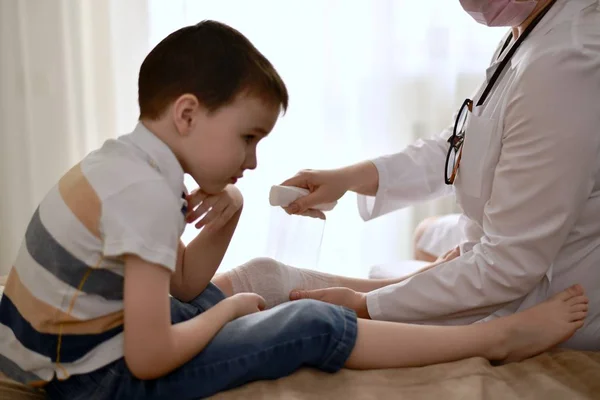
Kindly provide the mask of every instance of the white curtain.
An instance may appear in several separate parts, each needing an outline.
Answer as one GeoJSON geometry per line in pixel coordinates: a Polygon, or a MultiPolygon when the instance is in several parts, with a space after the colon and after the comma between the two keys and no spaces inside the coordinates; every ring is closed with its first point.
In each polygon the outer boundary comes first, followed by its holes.
{"type": "Polygon", "coordinates": [[[100,146],[106,139],[131,130],[137,116],[136,97],[136,82],[137,70],[147,50],[148,40],[146,2],[142,0],[117,1],[26,0],[0,0],[0,274],[6,273],[12,264],[30,218],[37,205],[48,190],[68,169],[90,151],[100,146]]]}
{"type": "MultiPolygon", "coordinates": [[[[145,53],[167,34],[183,26],[214,18],[240,30],[271,60],[286,82],[291,96],[290,109],[259,149],[259,167],[238,184],[245,196],[245,212],[222,267],[227,270],[255,256],[270,255],[289,263],[352,276],[365,276],[368,265],[409,258],[411,233],[420,217],[454,210],[451,198],[408,209],[365,224],[358,218],[355,195],[346,195],[325,222],[290,217],[267,204],[269,188],[304,168],[332,168],[398,150],[420,137],[438,133],[450,120],[452,112],[482,79],[486,64],[503,32],[479,26],[461,11],[458,1],[356,0],[217,0],[136,0],[132,1],[0,0],[0,168],[0,273],[6,272],[13,260],[30,215],[45,192],[67,168],[107,138],[130,131],[137,119],[137,71],[145,53]]],[[[197,232],[190,226],[183,238],[188,242],[197,232]]]]}
{"type": "MultiPolygon", "coordinates": [[[[174,29],[206,19],[214,19],[229,24],[242,32],[272,61],[288,86],[291,98],[289,113],[280,120],[272,135],[260,146],[259,167],[239,184],[245,196],[245,209],[238,230],[223,264],[225,270],[258,255],[269,255],[291,264],[352,276],[365,276],[369,265],[411,258],[411,231],[424,216],[455,211],[453,199],[428,203],[365,224],[358,216],[355,196],[347,195],[329,216],[327,222],[291,217],[268,205],[268,189],[304,168],[333,168],[400,149],[420,137],[436,134],[449,123],[453,111],[476,86],[503,31],[487,29],[476,24],[461,9],[458,1],[344,0],[312,0],[294,1],[264,0],[222,0],[218,1],[186,0],[171,1],[151,0],[150,5],[150,41],[152,46],[174,29]]],[[[197,232],[189,227],[184,240],[191,240],[197,232]]]]}

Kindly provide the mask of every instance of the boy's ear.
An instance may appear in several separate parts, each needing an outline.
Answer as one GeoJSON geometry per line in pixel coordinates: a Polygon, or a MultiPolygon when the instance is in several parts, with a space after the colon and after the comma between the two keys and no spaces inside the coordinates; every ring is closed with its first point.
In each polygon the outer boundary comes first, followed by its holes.
{"type": "Polygon", "coordinates": [[[198,122],[202,107],[196,96],[189,94],[184,94],[177,98],[174,103],[172,108],[173,120],[179,134],[185,136],[190,133],[198,122]]]}

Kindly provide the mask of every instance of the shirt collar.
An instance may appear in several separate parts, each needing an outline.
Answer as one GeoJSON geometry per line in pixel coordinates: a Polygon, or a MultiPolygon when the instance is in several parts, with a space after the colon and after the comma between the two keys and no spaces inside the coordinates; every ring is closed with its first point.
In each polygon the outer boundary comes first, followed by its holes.
{"type": "Polygon", "coordinates": [[[139,149],[143,157],[148,163],[153,168],[163,175],[174,192],[178,196],[185,191],[184,180],[184,172],[182,167],[175,155],[166,143],[165,143],[139,121],[131,134],[125,136],[121,139],[130,143],[139,149]]]}
{"type": "MultiPolygon", "coordinates": [[[[536,41],[540,37],[545,35],[561,22],[573,20],[575,15],[579,14],[582,10],[594,4],[598,4],[600,0],[558,0],[539,23],[531,33],[529,37],[523,42],[520,49],[513,56],[506,66],[506,70],[513,68],[514,64],[516,66],[527,51],[521,50],[531,46],[531,41],[536,41]]],[[[510,28],[500,43],[494,55],[492,63],[486,70],[486,76],[488,82],[499,66],[502,57],[498,58],[503,44],[512,32],[512,28],[510,28]]],[[[505,52],[515,43],[513,39],[505,52]]]]}
{"type": "MultiPolygon", "coordinates": [[[[558,0],[539,24],[531,33],[530,37],[539,45],[542,37],[546,35],[561,24],[568,23],[571,30],[579,23],[578,19],[582,13],[583,10],[594,4],[598,7],[599,0],[558,0]]],[[[515,53],[514,62],[515,66],[526,53],[526,51],[525,51],[515,53]]],[[[527,47],[532,46],[530,43],[527,47]]]]}

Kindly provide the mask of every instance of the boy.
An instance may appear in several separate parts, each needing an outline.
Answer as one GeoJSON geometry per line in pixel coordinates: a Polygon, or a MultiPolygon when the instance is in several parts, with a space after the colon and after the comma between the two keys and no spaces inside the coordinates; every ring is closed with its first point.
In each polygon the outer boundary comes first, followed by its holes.
{"type": "Polygon", "coordinates": [[[242,211],[242,195],[233,185],[246,169],[256,168],[256,146],[273,128],[281,110],[287,108],[288,96],[284,83],[272,66],[239,31],[209,20],[174,32],[153,49],[141,66],[139,81],[140,122],[131,134],[109,141],[70,170],[46,196],[33,216],[0,305],[0,369],[11,378],[45,388],[49,399],[196,399],[254,380],[282,377],[305,365],[328,371],[348,368],[381,368],[443,362],[477,355],[499,360],[515,360],[540,352],[569,336],[583,324],[586,298],[577,286],[528,312],[479,326],[459,327],[427,327],[359,320],[350,309],[309,300],[285,304],[266,311],[264,298],[249,292],[226,297],[211,280],[222,259],[242,211]],[[186,221],[204,229],[186,248],[179,240],[186,221]],[[184,194],[183,173],[190,174],[202,189],[188,196],[184,194]]]}

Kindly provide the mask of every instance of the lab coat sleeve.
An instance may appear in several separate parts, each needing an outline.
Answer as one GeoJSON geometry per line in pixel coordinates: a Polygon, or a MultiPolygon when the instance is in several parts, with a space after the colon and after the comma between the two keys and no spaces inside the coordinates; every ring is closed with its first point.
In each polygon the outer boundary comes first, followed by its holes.
{"type": "Polygon", "coordinates": [[[453,125],[436,137],[429,139],[422,139],[398,153],[387,155],[371,160],[378,170],[379,178],[379,186],[375,197],[359,195],[358,200],[359,212],[363,220],[367,221],[416,203],[436,198],[453,193],[453,187],[444,183],[444,172],[446,156],[449,146],[447,141],[452,133],[453,125]]]}
{"type": "Polygon", "coordinates": [[[600,77],[597,56],[573,49],[541,57],[518,73],[514,86],[506,95],[501,154],[495,172],[491,196],[484,209],[483,226],[484,235],[471,251],[453,260],[398,284],[383,288],[367,294],[367,306],[372,319],[419,322],[461,317],[461,323],[473,322],[526,295],[544,279],[579,215],[579,211],[592,192],[595,174],[599,168],[600,136],[600,77]]]}

